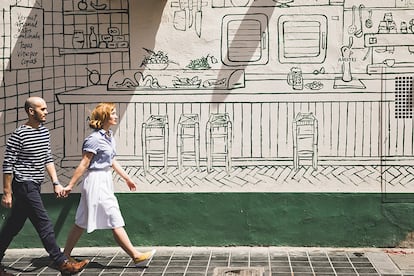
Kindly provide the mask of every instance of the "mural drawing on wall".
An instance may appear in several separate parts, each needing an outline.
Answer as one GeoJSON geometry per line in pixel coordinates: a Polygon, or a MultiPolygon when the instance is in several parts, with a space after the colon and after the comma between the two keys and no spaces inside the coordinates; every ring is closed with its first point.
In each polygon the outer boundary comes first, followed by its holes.
{"type": "Polygon", "coordinates": [[[89,131],[87,121],[89,113],[99,101],[115,102],[120,119],[114,131],[117,142],[117,158],[140,185],[137,192],[282,192],[286,191],[341,192],[413,192],[408,181],[394,185],[395,178],[407,178],[414,160],[413,111],[414,37],[414,2],[410,0],[184,0],[151,1],[105,0],[65,0],[58,3],[51,0],[2,0],[3,57],[2,86],[2,148],[12,129],[23,120],[22,102],[28,95],[41,95],[47,99],[52,119],[50,128],[56,133],[56,149],[61,174],[69,176],[80,160],[82,143],[89,131]]]}

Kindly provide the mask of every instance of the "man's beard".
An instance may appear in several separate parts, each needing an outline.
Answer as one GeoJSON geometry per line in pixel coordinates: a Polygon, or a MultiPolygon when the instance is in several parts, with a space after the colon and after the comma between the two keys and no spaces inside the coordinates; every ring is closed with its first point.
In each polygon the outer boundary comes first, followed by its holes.
{"type": "Polygon", "coordinates": [[[42,123],[46,121],[46,117],[44,117],[44,119],[41,118],[38,113],[35,113],[34,116],[35,120],[40,123],[42,123]]]}

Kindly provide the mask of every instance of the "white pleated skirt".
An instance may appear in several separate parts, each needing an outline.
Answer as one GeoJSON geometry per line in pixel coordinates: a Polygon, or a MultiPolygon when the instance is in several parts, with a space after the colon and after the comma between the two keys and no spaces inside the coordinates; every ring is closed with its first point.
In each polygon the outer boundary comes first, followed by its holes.
{"type": "Polygon", "coordinates": [[[111,169],[106,170],[88,171],[85,175],[85,177],[81,185],[81,197],[76,214],[75,223],[80,227],[86,229],[88,233],[90,233],[98,229],[112,229],[125,226],[124,220],[120,211],[119,205],[114,193],[113,183],[111,169]]]}

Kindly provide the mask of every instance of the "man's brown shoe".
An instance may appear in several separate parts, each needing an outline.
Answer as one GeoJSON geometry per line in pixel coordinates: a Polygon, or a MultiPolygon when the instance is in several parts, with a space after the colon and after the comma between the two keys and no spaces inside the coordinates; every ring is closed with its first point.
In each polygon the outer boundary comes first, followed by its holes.
{"type": "Polygon", "coordinates": [[[91,261],[88,259],[80,260],[82,259],[71,257],[73,256],[66,256],[69,262],[76,262],[74,263],[82,261],[86,263],[87,264],[91,261]]]}
{"type": "Polygon", "coordinates": [[[68,274],[74,274],[80,272],[89,262],[89,260],[84,260],[77,262],[67,260],[59,266],[58,269],[60,271],[63,273],[68,274]]]}

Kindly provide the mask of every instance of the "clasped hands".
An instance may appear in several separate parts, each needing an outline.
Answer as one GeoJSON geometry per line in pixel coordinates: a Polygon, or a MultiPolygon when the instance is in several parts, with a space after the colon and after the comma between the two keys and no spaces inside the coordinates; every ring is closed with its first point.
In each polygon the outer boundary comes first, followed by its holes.
{"type": "Polygon", "coordinates": [[[60,184],[56,185],[54,185],[54,192],[57,198],[64,198],[68,197],[68,196],[72,190],[73,189],[69,186],[67,186],[65,187],[60,184]]]}

